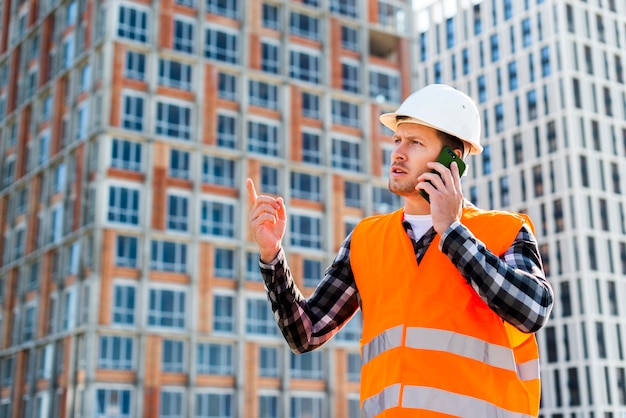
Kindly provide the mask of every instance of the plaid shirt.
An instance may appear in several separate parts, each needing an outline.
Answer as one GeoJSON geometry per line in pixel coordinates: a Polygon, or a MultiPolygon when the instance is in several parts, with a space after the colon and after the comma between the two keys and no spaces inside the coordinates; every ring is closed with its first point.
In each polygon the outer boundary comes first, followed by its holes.
{"type": "MultiPolygon", "coordinates": [[[[536,240],[529,228],[524,224],[510,248],[500,258],[494,255],[461,223],[455,221],[441,237],[439,248],[452,262],[484,301],[502,318],[524,332],[536,332],[546,323],[553,305],[553,291],[544,274],[536,240]]],[[[261,271],[277,323],[291,349],[299,353],[310,351],[322,345],[338,332],[351,318],[360,306],[360,299],[350,263],[350,252],[351,234],[343,242],[335,259],[311,297],[306,300],[295,284],[282,249],[270,264],[260,263],[261,271]]],[[[436,235],[433,227],[417,241],[409,224],[406,220],[403,224],[414,246],[416,258],[419,263],[436,235]]]]}

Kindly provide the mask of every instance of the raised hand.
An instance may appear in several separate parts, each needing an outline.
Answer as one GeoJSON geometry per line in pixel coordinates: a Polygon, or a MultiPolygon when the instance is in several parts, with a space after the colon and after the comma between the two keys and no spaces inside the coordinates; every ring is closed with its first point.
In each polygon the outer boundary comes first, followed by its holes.
{"type": "Polygon", "coordinates": [[[261,261],[267,263],[271,262],[275,258],[281,247],[281,242],[285,232],[286,226],[286,211],[282,197],[275,198],[264,195],[258,196],[253,182],[249,177],[246,182],[247,189],[250,206],[249,223],[254,238],[259,248],[261,261]]]}

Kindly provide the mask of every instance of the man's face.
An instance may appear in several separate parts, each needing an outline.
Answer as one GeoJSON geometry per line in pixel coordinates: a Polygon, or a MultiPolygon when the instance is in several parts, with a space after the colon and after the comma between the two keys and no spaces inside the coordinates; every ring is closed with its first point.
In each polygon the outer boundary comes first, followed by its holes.
{"type": "Polygon", "coordinates": [[[421,174],[429,170],[426,165],[429,162],[435,161],[442,148],[442,143],[435,129],[426,126],[413,123],[401,123],[397,128],[393,136],[395,146],[391,156],[391,164],[389,176],[389,190],[398,195],[406,197],[414,196],[418,196],[420,192],[415,189],[418,182],[417,179],[421,174]]]}

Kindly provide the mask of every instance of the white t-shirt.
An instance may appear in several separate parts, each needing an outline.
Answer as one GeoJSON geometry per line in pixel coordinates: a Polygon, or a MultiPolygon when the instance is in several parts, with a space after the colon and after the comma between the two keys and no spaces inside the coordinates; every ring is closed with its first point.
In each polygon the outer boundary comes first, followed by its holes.
{"type": "Polygon", "coordinates": [[[416,240],[418,240],[433,226],[432,219],[432,215],[412,215],[404,214],[404,219],[410,223],[416,240]]]}

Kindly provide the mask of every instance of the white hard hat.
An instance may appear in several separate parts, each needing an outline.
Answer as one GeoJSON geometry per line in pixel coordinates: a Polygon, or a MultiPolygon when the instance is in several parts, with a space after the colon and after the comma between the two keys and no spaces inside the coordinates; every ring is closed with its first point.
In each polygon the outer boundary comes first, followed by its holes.
{"type": "Polygon", "coordinates": [[[380,116],[380,121],[394,132],[398,124],[397,116],[408,118],[399,122],[418,123],[442,131],[458,138],[470,146],[470,154],[480,154],[484,148],[480,145],[481,124],[479,112],[475,103],[471,98],[462,92],[450,86],[442,84],[431,84],[411,94],[400,106],[395,113],[387,113],[380,116]]]}

